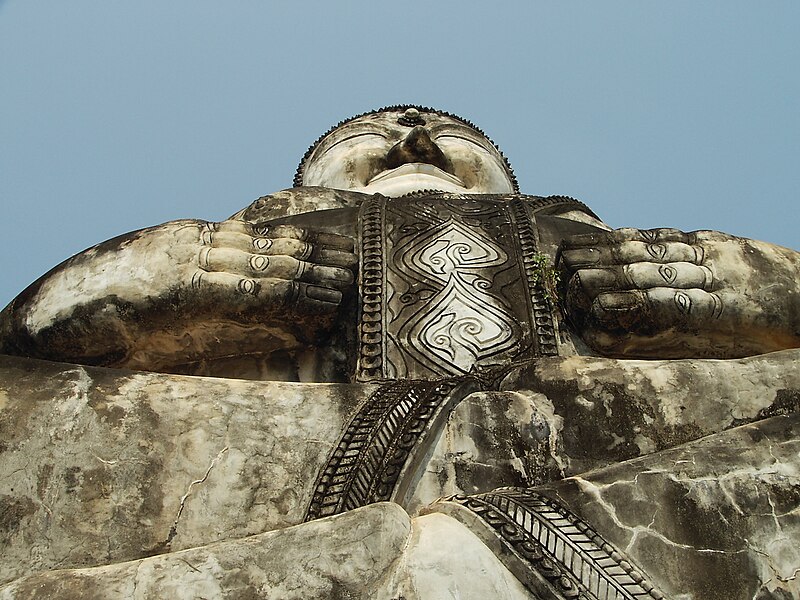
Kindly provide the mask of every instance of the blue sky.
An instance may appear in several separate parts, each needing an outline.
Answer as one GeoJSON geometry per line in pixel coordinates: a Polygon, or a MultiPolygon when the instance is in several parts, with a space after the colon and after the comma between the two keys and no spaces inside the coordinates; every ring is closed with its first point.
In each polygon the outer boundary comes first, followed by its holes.
{"type": "Polygon", "coordinates": [[[800,249],[797,203],[800,144],[800,2],[536,2],[406,1],[401,3],[239,0],[232,2],[187,0],[120,2],[77,0],[7,0],[0,3],[0,191],[2,205],[0,305],[4,305],[33,280],[70,255],[115,235],[177,218],[224,219],[264,194],[290,186],[296,164],[312,140],[340,119],[381,105],[409,102],[436,106],[473,120],[497,142],[510,159],[526,194],[567,194],[587,202],[609,225],[720,230],[800,249]]]}

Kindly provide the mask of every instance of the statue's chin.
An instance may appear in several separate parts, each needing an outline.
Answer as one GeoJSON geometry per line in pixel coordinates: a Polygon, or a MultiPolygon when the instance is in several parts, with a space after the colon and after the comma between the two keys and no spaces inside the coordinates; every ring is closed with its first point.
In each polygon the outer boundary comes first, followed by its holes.
{"type": "Polygon", "coordinates": [[[379,193],[385,196],[392,197],[399,197],[413,192],[417,192],[425,190],[461,193],[465,193],[469,190],[461,186],[434,177],[418,176],[406,176],[408,177],[399,178],[370,185],[358,191],[366,193],[379,193]]]}
{"type": "Polygon", "coordinates": [[[434,190],[448,192],[463,193],[468,191],[460,179],[432,165],[420,163],[409,163],[388,171],[384,171],[373,178],[367,186],[358,190],[367,193],[378,193],[392,197],[398,197],[409,193],[426,190],[434,190]]]}

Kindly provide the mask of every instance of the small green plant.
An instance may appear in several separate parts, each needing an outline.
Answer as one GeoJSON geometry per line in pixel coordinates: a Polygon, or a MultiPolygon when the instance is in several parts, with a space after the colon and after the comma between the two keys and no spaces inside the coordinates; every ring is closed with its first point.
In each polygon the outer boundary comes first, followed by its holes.
{"type": "Polygon", "coordinates": [[[560,281],[560,273],[551,265],[549,256],[540,252],[536,252],[531,259],[534,267],[532,284],[540,283],[543,290],[545,300],[552,303],[558,298],[558,288],[560,281]]]}

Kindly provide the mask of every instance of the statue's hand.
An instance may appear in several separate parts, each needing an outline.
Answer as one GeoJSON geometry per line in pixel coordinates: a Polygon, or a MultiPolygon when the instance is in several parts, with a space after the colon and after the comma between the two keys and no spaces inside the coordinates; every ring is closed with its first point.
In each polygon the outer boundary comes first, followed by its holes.
{"type": "Polygon", "coordinates": [[[353,284],[355,259],[352,239],[333,234],[316,233],[289,225],[265,226],[236,221],[213,223],[195,220],[180,220],[126,234],[80,253],[41,278],[0,313],[0,351],[49,359],[138,368],[155,368],[207,358],[270,351],[318,343],[334,324],[344,289],[353,284]]]}
{"type": "Polygon", "coordinates": [[[563,241],[559,254],[559,264],[565,284],[564,301],[567,314],[585,341],[596,350],[605,355],[649,358],[736,357],[793,347],[798,344],[797,306],[798,298],[797,282],[800,266],[797,253],[787,249],[712,231],[683,232],[675,229],[626,229],[574,236],[563,241]]]}
{"type": "Polygon", "coordinates": [[[213,290],[234,292],[237,296],[253,297],[267,306],[280,307],[293,307],[301,312],[318,314],[335,310],[341,301],[343,290],[354,283],[353,269],[358,259],[353,253],[354,241],[348,237],[327,233],[316,233],[291,225],[252,224],[239,221],[226,221],[221,223],[209,223],[202,227],[196,268],[192,276],[191,284],[194,289],[202,291],[213,290]]]}

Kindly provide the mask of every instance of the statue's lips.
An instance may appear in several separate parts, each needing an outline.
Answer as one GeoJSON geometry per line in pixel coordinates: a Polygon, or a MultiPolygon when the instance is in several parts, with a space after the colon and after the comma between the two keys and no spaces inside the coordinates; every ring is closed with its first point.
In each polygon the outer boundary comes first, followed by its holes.
{"type": "Polygon", "coordinates": [[[440,179],[452,184],[463,188],[464,184],[460,179],[452,175],[433,165],[425,163],[406,163],[394,169],[381,172],[370,180],[367,185],[370,186],[377,183],[388,181],[392,179],[409,175],[423,175],[440,179]]]}

